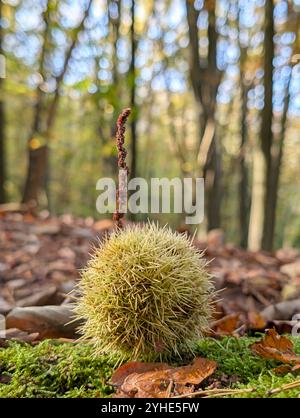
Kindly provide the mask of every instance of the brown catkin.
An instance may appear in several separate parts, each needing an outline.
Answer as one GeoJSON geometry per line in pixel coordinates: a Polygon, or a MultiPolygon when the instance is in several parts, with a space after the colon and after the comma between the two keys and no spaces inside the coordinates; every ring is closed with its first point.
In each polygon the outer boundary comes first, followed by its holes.
{"type": "MultiPolygon", "coordinates": [[[[121,113],[118,118],[116,128],[116,143],[118,151],[118,168],[121,169],[126,170],[128,176],[129,173],[129,169],[126,163],[127,152],[124,146],[125,139],[126,123],[128,118],[131,113],[131,109],[126,107],[121,113]]],[[[115,221],[118,228],[122,230],[122,219],[125,215],[119,211],[120,203],[120,194],[124,191],[121,189],[125,186],[119,183],[118,188],[116,195],[116,210],[114,214],[113,219],[115,221]]]]}

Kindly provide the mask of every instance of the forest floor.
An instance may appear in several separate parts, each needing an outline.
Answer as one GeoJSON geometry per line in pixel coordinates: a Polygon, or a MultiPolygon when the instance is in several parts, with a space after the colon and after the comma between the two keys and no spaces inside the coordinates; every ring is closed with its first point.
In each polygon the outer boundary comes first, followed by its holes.
{"type": "MultiPolygon", "coordinates": [[[[26,343],[10,342],[8,347],[0,349],[0,397],[65,397],[69,398],[76,397],[105,397],[112,396],[114,392],[113,388],[109,383],[114,367],[114,361],[103,356],[93,358],[92,353],[92,347],[86,344],[46,340],[32,346],[26,343]]],[[[200,341],[197,347],[197,355],[215,361],[218,366],[214,374],[207,378],[196,390],[200,396],[211,397],[300,397],[300,381],[294,373],[279,375],[274,368],[279,365],[277,361],[260,358],[253,354],[249,347],[257,338],[242,337],[238,339],[234,337],[225,337],[221,340],[207,338],[200,341]]],[[[296,353],[300,354],[300,340],[297,336],[294,340],[296,353]]],[[[190,388],[188,392],[194,392],[196,388],[190,388]]]]}
{"type": "MultiPolygon", "coordinates": [[[[30,214],[8,213],[2,212],[0,216],[0,313],[6,326],[5,338],[0,334],[0,390],[0,396],[65,396],[69,397],[86,396],[108,396],[113,390],[107,383],[114,366],[107,358],[91,359],[89,346],[73,342],[77,339],[76,324],[65,326],[70,314],[68,293],[74,289],[80,270],[86,263],[93,245],[114,227],[111,220],[78,219],[66,214],[58,218],[34,217],[30,214]]],[[[214,388],[216,378],[221,386],[248,390],[229,396],[298,396],[300,392],[298,388],[269,393],[272,388],[297,381],[295,371],[280,377],[273,373],[274,362],[278,362],[278,357],[267,358],[259,357],[249,349],[257,332],[263,333],[266,329],[275,327],[279,334],[297,334],[298,326],[294,316],[300,313],[300,251],[288,248],[279,250],[275,253],[250,252],[225,243],[222,231],[213,230],[205,242],[195,240],[194,245],[205,251],[205,258],[210,262],[208,267],[214,278],[216,288],[220,291],[220,301],[217,305],[217,314],[212,323],[211,337],[199,342],[198,352],[201,357],[215,360],[218,365],[216,373],[208,378],[207,385],[214,388]]],[[[294,338],[296,353],[300,354],[300,343],[294,338]]],[[[293,364],[300,364],[295,358],[293,364]]]]}

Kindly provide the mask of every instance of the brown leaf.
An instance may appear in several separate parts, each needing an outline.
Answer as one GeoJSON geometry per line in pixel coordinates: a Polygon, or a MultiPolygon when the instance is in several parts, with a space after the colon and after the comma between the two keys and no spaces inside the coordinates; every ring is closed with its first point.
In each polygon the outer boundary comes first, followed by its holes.
{"type": "MultiPolygon", "coordinates": [[[[166,364],[162,364],[161,370],[149,371],[142,373],[131,373],[125,378],[121,387],[118,393],[119,397],[122,393],[126,396],[139,398],[146,397],[162,398],[191,392],[191,385],[198,385],[215,371],[217,365],[214,361],[202,358],[196,358],[192,365],[173,368],[169,366],[166,370],[166,364]]],[[[157,367],[153,363],[148,367],[157,367]]],[[[133,370],[134,365],[130,364],[130,369],[133,370]]],[[[120,382],[124,375],[122,372],[121,372],[120,382]]],[[[144,367],[139,363],[139,370],[144,367]]],[[[126,367],[122,371],[126,373],[126,367]]],[[[119,380],[115,378],[114,381],[119,380]]]]}
{"type": "Polygon", "coordinates": [[[299,250],[292,248],[283,248],[278,250],[277,250],[275,254],[276,258],[283,264],[288,264],[294,262],[297,257],[299,258],[300,257],[300,253],[299,250]]]}
{"type": "Polygon", "coordinates": [[[35,293],[18,300],[17,302],[17,306],[22,307],[36,306],[53,305],[58,305],[63,301],[63,297],[62,296],[58,294],[57,287],[52,285],[48,286],[46,286],[39,291],[35,292],[35,293]]]}
{"type": "Polygon", "coordinates": [[[170,374],[171,376],[170,369],[166,370],[156,371],[151,371],[143,373],[134,373],[130,375],[125,379],[123,384],[121,388],[121,392],[126,393],[124,394],[131,397],[142,398],[161,398],[166,397],[167,391],[170,384],[171,379],[170,374]]]}
{"type": "Polygon", "coordinates": [[[250,311],[248,314],[248,319],[250,328],[256,330],[264,329],[266,326],[266,322],[264,318],[257,312],[253,311],[250,311]]]}
{"type": "Polygon", "coordinates": [[[4,334],[2,338],[3,342],[9,340],[14,340],[26,342],[30,343],[37,340],[40,334],[36,333],[28,333],[23,331],[16,328],[10,328],[3,331],[1,335],[4,334]]]}
{"type": "Polygon", "coordinates": [[[298,260],[292,263],[283,265],[280,269],[281,273],[285,274],[290,277],[293,278],[299,276],[300,276],[300,260],[298,260]]]}
{"type": "Polygon", "coordinates": [[[1,216],[7,214],[7,213],[18,212],[22,213],[27,211],[28,209],[28,205],[24,204],[14,203],[7,203],[5,204],[0,204],[0,214],[1,216]]]}
{"type": "Polygon", "coordinates": [[[31,227],[31,233],[38,235],[57,235],[60,231],[60,225],[59,225],[55,223],[44,222],[46,223],[42,223],[39,225],[35,225],[31,227]]]}
{"type": "Polygon", "coordinates": [[[98,221],[93,224],[93,229],[94,229],[98,232],[108,232],[114,229],[115,225],[112,219],[103,219],[98,221]]]}
{"type": "Polygon", "coordinates": [[[238,313],[233,313],[235,314],[231,314],[227,315],[220,319],[214,322],[211,326],[211,327],[215,334],[222,336],[223,335],[233,335],[238,328],[240,327],[241,323],[240,318],[240,314],[238,313]]]}
{"type": "Polygon", "coordinates": [[[78,336],[76,332],[79,324],[78,321],[69,322],[74,319],[74,315],[72,309],[66,305],[56,306],[49,305],[51,306],[15,308],[10,312],[6,318],[6,324],[8,328],[16,328],[31,333],[39,332],[40,339],[49,338],[59,338],[63,337],[68,338],[74,338],[78,336]]]}
{"type": "Polygon", "coordinates": [[[4,315],[8,313],[12,310],[14,306],[10,303],[5,300],[5,299],[0,296],[0,314],[4,315]]]}
{"type": "Polygon", "coordinates": [[[111,378],[110,383],[114,386],[121,386],[126,378],[128,376],[134,373],[143,373],[151,371],[164,370],[171,368],[168,364],[164,363],[148,363],[133,361],[125,364],[119,367],[113,374],[111,378]]]}
{"type": "Polygon", "coordinates": [[[251,345],[252,352],[264,358],[269,359],[275,359],[280,361],[284,363],[300,363],[300,356],[296,355],[293,349],[293,344],[286,336],[281,336],[277,333],[275,329],[267,329],[264,338],[260,341],[251,345]]]}
{"type": "Polygon", "coordinates": [[[300,364],[295,364],[297,365],[293,366],[291,372],[296,373],[294,372],[299,373],[300,369],[300,364]]]}
{"type": "Polygon", "coordinates": [[[287,364],[284,364],[272,369],[272,372],[277,375],[279,376],[283,376],[290,372],[292,368],[292,366],[287,364]]]}
{"type": "Polygon", "coordinates": [[[172,378],[176,383],[187,384],[197,384],[201,383],[204,379],[212,374],[215,370],[217,366],[216,362],[205,358],[197,357],[192,365],[183,366],[181,367],[175,368],[172,374],[172,378]]]}
{"type": "Polygon", "coordinates": [[[297,365],[293,366],[289,364],[284,364],[272,369],[272,372],[277,375],[282,376],[286,375],[287,373],[291,373],[295,374],[299,373],[300,369],[300,364],[295,364],[297,365]]]}

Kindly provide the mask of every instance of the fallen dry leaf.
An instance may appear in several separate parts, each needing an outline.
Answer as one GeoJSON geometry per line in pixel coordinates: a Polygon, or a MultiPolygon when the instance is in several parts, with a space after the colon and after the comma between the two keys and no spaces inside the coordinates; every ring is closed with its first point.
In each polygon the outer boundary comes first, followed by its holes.
{"type": "Polygon", "coordinates": [[[235,313],[227,315],[211,324],[211,328],[213,331],[214,335],[224,336],[225,335],[231,335],[235,334],[235,332],[241,325],[240,313],[235,313]]]}
{"type": "Polygon", "coordinates": [[[39,339],[39,334],[37,333],[28,333],[23,331],[16,328],[11,328],[9,329],[4,330],[6,331],[1,331],[0,336],[0,347],[6,347],[9,340],[13,340],[21,342],[33,343],[39,339]]]}
{"type": "Polygon", "coordinates": [[[275,329],[267,329],[264,338],[260,341],[251,345],[252,352],[264,358],[269,359],[275,359],[280,361],[284,363],[293,363],[300,364],[300,357],[294,351],[293,347],[293,343],[286,337],[278,334],[275,329]]]}
{"type": "Polygon", "coordinates": [[[248,319],[250,328],[256,330],[266,329],[265,328],[267,323],[266,322],[264,318],[259,313],[254,311],[250,311],[248,314],[248,319]]]}
{"type": "Polygon", "coordinates": [[[119,367],[113,374],[111,378],[110,383],[114,386],[121,386],[126,378],[130,375],[134,373],[143,373],[151,371],[164,370],[171,368],[168,364],[164,363],[148,363],[133,361],[125,364],[119,367]]]}
{"type": "Polygon", "coordinates": [[[299,276],[300,276],[300,260],[296,260],[295,262],[283,265],[280,269],[281,273],[285,274],[291,278],[293,278],[299,276]]]}
{"type": "Polygon", "coordinates": [[[26,307],[22,308],[18,307],[13,309],[6,318],[6,326],[9,328],[16,328],[29,333],[39,332],[39,339],[52,338],[74,338],[78,337],[77,330],[79,323],[78,321],[73,321],[74,315],[72,308],[66,304],[67,305],[56,306],[26,307]]]}
{"type": "Polygon", "coordinates": [[[43,289],[34,293],[34,294],[30,295],[18,300],[17,305],[19,307],[41,306],[48,305],[59,305],[64,300],[63,296],[59,294],[56,286],[50,285],[43,289]]]}
{"type": "Polygon", "coordinates": [[[197,357],[194,361],[192,365],[189,365],[176,368],[172,371],[172,380],[178,383],[185,384],[193,384],[195,385],[201,383],[204,379],[212,374],[215,370],[217,366],[216,362],[205,358],[197,357]]]}
{"type": "Polygon", "coordinates": [[[281,365],[273,369],[272,370],[273,373],[277,375],[282,376],[286,375],[288,373],[292,373],[296,374],[299,373],[300,369],[300,364],[295,364],[297,365],[293,366],[289,364],[283,364],[285,365],[281,365]]]}
{"type": "Polygon", "coordinates": [[[129,364],[129,367],[126,371],[126,365],[116,371],[112,378],[112,382],[122,382],[117,394],[118,397],[153,398],[160,398],[176,396],[191,392],[192,385],[198,385],[215,371],[217,365],[214,361],[199,357],[195,359],[192,365],[173,368],[164,364],[152,363],[144,366],[140,363],[136,363],[138,373],[134,368],[134,363],[129,364]],[[123,378],[128,371],[133,372],[123,379],[123,378]],[[144,369],[152,369],[145,372],[138,372],[144,369]],[[158,366],[162,369],[157,370],[158,366]]]}
{"type": "Polygon", "coordinates": [[[300,257],[300,253],[299,250],[292,248],[284,248],[277,250],[275,254],[276,258],[283,264],[288,264],[293,262],[298,258],[300,257]]]}

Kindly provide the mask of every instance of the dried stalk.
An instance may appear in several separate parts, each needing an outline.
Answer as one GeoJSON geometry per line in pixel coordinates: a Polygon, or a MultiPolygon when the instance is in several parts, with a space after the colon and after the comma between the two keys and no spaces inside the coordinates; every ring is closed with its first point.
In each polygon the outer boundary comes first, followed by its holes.
{"type": "Polygon", "coordinates": [[[213,397],[222,396],[233,395],[239,393],[250,393],[256,391],[256,389],[254,388],[246,388],[244,389],[212,389],[202,390],[194,392],[188,393],[190,394],[184,394],[171,397],[173,398],[177,398],[177,399],[181,398],[185,398],[198,396],[205,397],[213,397]]]}
{"type": "MultiPolygon", "coordinates": [[[[126,123],[131,111],[130,107],[122,111],[118,118],[116,128],[116,143],[118,151],[118,168],[122,170],[126,170],[128,176],[129,173],[129,169],[126,163],[127,152],[124,146],[125,139],[126,123]]],[[[113,218],[114,222],[115,221],[118,228],[122,230],[122,219],[125,214],[120,212],[120,194],[124,193],[124,189],[125,185],[118,183],[118,189],[116,195],[116,209],[113,218]]]]}
{"type": "Polygon", "coordinates": [[[279,392],[284,391],[300,387],[300,380],[299,380],[292,382],[282,386],[282,387],[277,388],[267,391],[268,395],[274,395],[272,394],[281,393],[279,392]]]}

